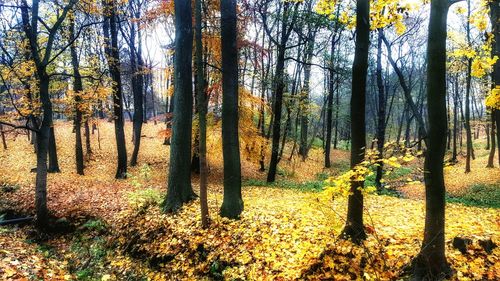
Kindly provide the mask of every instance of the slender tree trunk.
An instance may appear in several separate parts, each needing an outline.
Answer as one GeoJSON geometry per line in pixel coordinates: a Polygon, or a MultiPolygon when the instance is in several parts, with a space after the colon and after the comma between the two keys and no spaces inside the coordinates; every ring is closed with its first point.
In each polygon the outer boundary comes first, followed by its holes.
{"type": "MultiPolygon", "coordinates": [[[[273,107],[272,134],[273,132],[272,141],[272,148],[268,174],[267,178],[267,182],[274,182],[276,177],[277,167],[279,160],[279,147],[281,132],[281,123],[284,88],[285,88],[284,78],[286,46],[295,23],[295,17],[297,13],[296,5],[293,12],[293,18],[289,19],[290,15],[285,15],[281,25],[279,44],[277,47],[277,55],[276,68],[274,78],[274,87],[275,91],[273,107]]],[[[289,2],[283,2],[285,13],[290,13],[289,9],[292,4],[289,2]]]]}
{"type": "Polygon", "coordinates": [[[60,171],[59,165],[58,161],[57,148],[55,137],[55,133],[53,124],[52,124],[49,131],[49,148],[48,146],[49,162],[48,173],[59,173],[60,171]]]}
{"type": "Polygon", "coordinates": [[[491,130],[490,137],[491,141],[487,167],[489,168],[493,168],[494,166],[494,159],[496,147],[496,140],[495,131],[498,130],[497,125],[496,127],[495,120],[496,110],[492,110],[491,115],[491,127],[490,132],[491,130]]]}
{"type": "MultiPolygon", "coordinates": [[[[315,42],[315,31],[311,30],[314,27],[309,27],[308,40],[305,52],[306,52],[306,65],[304,65],[304,85],[300,97],[301,97],[299,107],[301,111],[301,117],[300,121],[301,127],[299,153],[302,157],[302,162],[306,159],[308,154],[307,145],[307,139],[309,123],[309,97],[310,87],[311,65],[313,54],[315,42]]],[[[312,25],[312,23],[309,24],[312,25]]]]}
{"type": "Polygon", "coordinates": [[[85,130],[85,136],[86,152],[86,156],[89,160],[92,154],[91,144],[90,137],[90,127],[88,118],[87,116],[87,121],[86,119],[84,124],[85,130]]]}
{"type": "Polygon", "coordinates": [[[452,161],[453,163],[457,162],[457,149],[458,129],[459,124],[458,121],[458,97],[459,93],[458,88],[458,78],[456,75],[454,83],[454,98],[453,129],[453,144],[452,157],[452,161]]]}
{"type": "Polygon", "coordinates": [[[127,177],[127,158],[124,128],[123,105],[122,87],[119,64],[120,66],[120,59],[118,45],[117,19],[116,10],[116,5],[115,0],[111,0],[105,4],[105,17],[103,27],[105,42],[105,50],[109,68],[113,83],[112,87],[113,99],[114,124],[115,126],[115,135],[117,146],[117,154],[118,160],[115,178],[119,179],[123,179],[127,177]]]}
{"type": "Polygon", "coordinates": [[[485,126],[485,132],[487,143],[485,148],[486,150],[490,150],[490,123],[486,123],[485,126]]]}
{"type": "MultiPolygon", "coordinates": [[[[350,111],[351,121],[351,157],[350,166],[353,168],[362,162],[364,158],[366,143],[365,113],[366,89],[366,84],[368,63],[369,41],[370,25],[369,20],[370,8],[368,0],[357,0],[356,5],[356,38],[352,77],[352,90],[350,111]]],[[[355,243],[359,243],[366,238],[363,222],[363,196],[360,189],[364,187],[364,181],[351,181],[351,194],[348,199],[348,207],[346,224],[342,232],[341,237],[352,239],[355,243]]]]}
{"type": "Polygon", "coordinates": [[[2,140],[2,142],[4,150],[7,150],[8,149],[6,140],[5,133],[3,129],[3,127],[4,126],[0,125],[0,132],[2,140]]]}
{"type": "Polygon", "coordinates": [[[37,144],[37,166],[35,194],[36,223],[38,227],[43,228],[48,227],[48,222],[47,193],[47,168],[48,152],[50,133],[50,129],[52,125],[52,104],[49,95],[49,77],[44,70],[40,70],[39,79],[39,88],[43,111],[43,119],[36,138],[37,144]]]}
{"type": "Polygon", "coordinates": [[[498,110],[495,110],[496,122],[496,134],[497,138],[496,142],[498,147],[497,146],[498,154],[498,163],[500,167],[500,110],[496,109],[498,110]]]}
{"type": "MultiPolygon", "coordinates": [[[[129,40],[130,54],[130,61],[132,73],[132,87],[134,107],[133,124],[133,142],[134,146],[130,161],[130,166],[137,166],[138,156],[141,141],[142,127],[144,115],[143,109],[144,109],[143,103],[144,81],[142,72],[143,63],[142,58],[136,47],[136,23],[131,21],[130,26],[130,36],[129,40]]],[[[132,5],[134,1],[130,1],[129,4],[130,10],[133,11],[132,5]]],[[[138,44],[143,44],[139,39],[138,44]]],[[[137,29],[139,29],[138,23],[137,25],[137,29]]]]}
{"type": "Polygon", "coordinates": [[[237,37],[238,32],[237,27],[236,0],[221,0],[221,39],[222,61],[222,86],[223,94],[222,117],[222,138],[224,166],[224,193],[223,202],[220,211],[221,216],[235,219],[238,218],[243,210],[243,202],[241,192],[241,169],[239,143],[238,128],[238,121],[239,117],[238,108],[238,60],[237,37]]]}
{"type": "MultiPolygon", "coordinates": [[[[377,149],[380,158],[383,158],[385,135],[386,123],[385,125],[386,115],[386,99],[384,85],[382,77],[382,43],[383,29],[378,30],[379,36],[378,34],[377,49],[376,76],[378,91],[378,111],[377,118],[378,116],[377,127],[377,149]]],[[[383,162],[380,162],[376,169],[376,173],[375,182],[377,190],[380,191],[382,190],[382,183],[381,183],[383,171],[383,162]]]]}
{"type": "Polygon", "coordinates": [[[200,200],[201,220],[202,228],[207,228],[209,218],[207,196],[207,178],[208,178],[206,139],[207,131],[206,118],[207,104],[204,88],[203,48],[202,37],[202,0],[196,0],[195,5],[195,19],[196,23],[195,28],[196,34],[195,39],[196,44],[195,63],[196,63],[197,87],[199,121],[199,133],[200,137],[199,142],[200,177],[200,200]]]}
{"type": "MultiPolygon", "coordinates": [[[[329,75],[328,80],[328,91],[327,100],[326,121],[326,125],[325,154],[325,161],[324,165],[327,169],[331,167],[331,161],[330,157],[331,151],[332,126],[333,106],[333,98],[335,90],[334,84],[335,82],[335,74],[333,69],[334,65],[335,43],[336,36],[332,36],[331,46],[330,53],[331,58],[330,61],[330,68],[328,72],[329,75]]],[[[325,138],[325,136],[322,137],[325,138]]]]}
{"type": "MultiPolygon", "coordinates": [[[[470,103],[471,81],[472,59],[468,57],[467,62],[466,84],[465,107],[465,118],[466,140],[466,154],[465,173],[469,173],[471,170],[471,161],[473,145],[472,142],[472,134],[470,122],[470,103]]],[[[470,0],[467,0],[467,14],[466,35],[468,44],[470,44],[470,23],[471,9],[470,0]]]]}
{"type": "Polygon", "coordinates": [[[431,9],[428,36],[427,55],[428,59],[427,70],[427,103],[429,127],[427,149],[424,166],[425,170],[426,209],[424,237],[420,251],[413,263],[414,268],[413,280],[434,280],[449,277],[451,271],[445,256],[445,188],[443,167],[446,148],[446,133],[447,129],[446,114],[446,59],[447,15],[449,7],[449,0],[431,0],[431,9]]]}
{"type": "Polygon", "coordinates": [[[282,108],[284,88],[284,71],[285,49],[282,45],[278,51],[278,55],[276,69],[275,80],[276,90],[273,110],[274,116],[272,127],[273,132],[272,137],[272,148],[271,157],[267,179],[267,182],[275,182],[278,161],[279,153],[279,145],[281,132],[280,128],[281,124],[282,108]]]}
{"type": "Polygon", "coordinates": [[[340,99],[340,93],[339,95],[340,87],[340,78],[338,73],[336,79],[337,86],[336,84],[335,105],[335,117],[334,126],[335,128],[334,133],[333,148],[337,150],[338,144],[339,122],[340,99]]]}
{"type": "MultiPolygon", "coordinates": [[[[496,141],[498,152],[498,163],[500,166],[500,109],[492,109],[492,142],[492,147],[490,151],[490,157],[492,160],[491,166],[493,166],[493,160],[495,152],[494,133],[496,131],[496,141]]],[[[500,0],[494,0],[490,2],[490,19],[492,26],[492,31],[494,38],[500,38],[500,0]]],[[[493,83],[492,88],[500,87],[500,63],[496,63],[493,67],[492,78],[493,83]]],[[[493,40],[492,52],[492,56],[500,56],[500,40],[496,39],[498,40],[493,40]]]]}
{"type": "Polygon", "coordinates": [[[183,204],[192,200],[196,197],[191,184],[191,175],[190,166],[191,162],[192,126],[192,110],[193,106],[192,83],[192,55],[193,37],[192,24],[191,1],[175,1],[175,25],[176,33],[175,38],[174,77],[174,97],[172,131],[170,150],[170,161],[168,179],[168,186],[167,195],[163,204],[163,208],[165,212],[173,212],[178,210],[183,204]]]}
{"type": "MultiPolygon", "coordinates": [[[[81,125],[82,121],[82,113],[80,108],[82,101],[81,95],[83,88],[82,79],[79,70],[79,64],[77,52],[76,48],[76,44],[71,44],[70,48],[72,68],[73,68],[74,82],[73,86],[75,105],[75,154],[76,168],[77,174],[82,175],[84,174],[84,161],[82,143],[81,125]]],[[[70,36],[71,40],[75,40],[75,29],[74,20],[72,17],[70,20],[70,36]]]]}

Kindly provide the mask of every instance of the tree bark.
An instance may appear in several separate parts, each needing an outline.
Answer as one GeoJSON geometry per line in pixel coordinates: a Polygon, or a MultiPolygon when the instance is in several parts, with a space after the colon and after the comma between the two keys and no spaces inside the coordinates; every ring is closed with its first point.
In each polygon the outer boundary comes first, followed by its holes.
{"type": "MultiPolygon", "coordinates": [[[[471,81],[472,59],[468,57],[467,62],[466,84],[465,105],[465,121],[464,125],[466,130],[466,154],[465,173],[469,173],[471,170],[471,160],[473,147],[472,140],[472,134],[470,122],[470,109],[471,81]]],[[[470,23],[471,9],[470,0],[467,0],[467,16],[466,33],[467,43],[470,44],[470,23]]]]}
{"type": "MultiPolygon", "coordinates": [[[[132,21],[130,24],[130,36],[129,40],[130,56],[130,60],[132,75],[132,87],[134,107],[133,124],[133,142],[134,146],[130,162],[130,166],[136,166],[137,164],[140,145],[141,141],[142,127],[144,115],[143,109],[144,109],[143,103],[144,81],[142,72],[143,62],[141,54],[136,47],[136,24],[138,30],[139,28],[138,24],[132,21]]],[[[131,14],[134,14],[133,7],[133,1],[129,1],[129,7],[131,14]]],[[[143,43],[139,40],[138,45],[143,43]]],[[[136,15],[138,19],[141,15],[136,15]]]]}
{"type": "Polygon", "coordinates": [[[109,69],[113,83],[112,87],[113,99],[113,108],[114,116],[115,134],[117,149],[117,156],[118,160],[115,178],[119,179],[123,179],[127,177],[127,158],[125,138],[124,128],[123,105],[123,99],[121,78],[119,64],[120,66],[120,59],[118,45],[117,19],[116,10],[116,4],[115,0],[104,2],[105,8],[105,12],[103,28],[105,43],[105,51],[108,62],[109,69]]]}
{"type": "Polygon", "coordinates": [[[333,69],[334,65],[334,59],[336,39],[335,36],[332,36],[331,46],[330,53],[331,58],[330,61],[330,68],[328,71],[329,76],[328,79],[328,91],[327,98],[326,121],[326,125],[325,154],[325,160],[324,165],[327,169],[331,167],[331,161],[330,157],[331,151],[332,127],[333,111],[333,98],[335,90],[334,84],[335,82],[335,74],[333,69]]]}
{"type": "MultiPolygon", "coordinates": [[[[299,153],[302,157],[302,161],[306,160],[308,154],[307,141],[309,122],[309,96],[310,88],[311,66],[312,61],[315,42],[316,32],[311,29],[315,28],[310,26],[308,34],[308,40],[305,52],[306,52],[306,63],[304,66],[304,85],[301,93],[300,94],[300,102],[299,107],[301,111],[301,116],[300,123],[301,127],[300,134],[300,140],[299,153]]],[[[311,22],[310,25],[314,25],[311,22]]]]}
{"type": "Polygon", "coordinates": [[[458,129],[459,124],[458,121],[458,97],[459,93],[458,88],[458,78],[456,75],[454,83],[454,98],[453,129],[453,139],[452,158],[452,162],[457,162],[457,149],[458,129]]]}
{"type": "Polygon", "coordinates": [[[491,117],[490,136],[490,149],[487,166],[489,168],[493,168],[494,166],[494,159],[496,147],[496,133],[495,133],[498,129],[495,123],[496,123],[495,120],[496,110],[493,109],[491,113],[491,117]]]}
{"type": "Polygon", "coordinates": [[[192,88],[192,51],[193,41],[191,1],[175,1],[175,27],[176,31],[175,40],[174,75],[174,84],[172,133],[170,147],[170,159],[167,195],[163,204],[163,210],[166,212],[176,212],[183,204],[193,200],[196,196],[192,188],[190,166],[191,162],[192,126],[193,93],[192,88]]]}
{"type": "MultiPolygon", "coordinates": [[[[353,168],[362,162],[364,158],[366,144],[365,111],[367,70],[368,66],[369,39],[370,27],[369,18],[370,8],[368,0],[356,0],[356,38],[352,77],[352,90],[350,110],[351,122],[351,155],[350,166],[353,168]]],[[[359,243],[366,238],[363,222],[363,196],[360,189],[364,187],[364,181],[351,181],[351,194],[348,199],[348,207],[346,224],[342,232],[341,237],[351,239],[354,243],[359,243]]]]}
{"type": "Polygon", "coordinates": [[[243,202],[241,192],[241,168],[238,129],[238,121],[239,117],[238,108],[238,70],[237,27],[236,0],[221,0],[221,39],[222,61],[222,86],[223,94],[222,117],[222,137],[224,168],[224,193],[223,202],[220,211],[221,216],[235,219],[238,218],[243,210],[243,202]]]}
{"type": "Polygon", "coordinates": [[[280,33],[280,38],[277,47],[277,55],[276,68],[274,78],[274,85],[275,93],[273,107],[273,111],[272,130],[273,134],[272,139],[272,145],[271,158],[268,171],[267,182],[274,182],[276,177],[277,167],[279,160],[279,148],[281,132],[281,126],[283,98],[284,90],[285,86],[284,81],[285,59],[286,46],[294,26],[297,12],[297,2],[292,10],[290,10],[291,2],[284,2],[283,13],[284,13],[280,33]],[[288,13],[293,13],[292,19],[288,13]]]}
{"type": "MultiPolygon", "coordinates": [[[[75,130],[75,150],[76,172],[80,175],[84,175],[84,161],[82,143],[81,125],[82,121],[82,113],[80,108],[82,101],[81,95],[83,88],[82,79],[79,70],[79,64],[77,52],[76,47],[76,42],[70,45],[71,61],[73,70],[74,82],[73,86],[75,106],[75,118],[74,122],[75,130]]],[[[73,16],[70,20],[70,25],[69,29],[70,33],[70,40],[75,40],[75,28],[74,19],[73,16]]]]}
{"type": "Polygon", "coordinates": [[[196,63],[197,87],[199,121],[199,133],[200,137],[199,142],[200,179],[200,200],[201,220],[202,228],[208,228],[208,223],[209,215],[207,197],[207,180],[208,176],[207,159],[206,155],[207,151],[206,144],[207,126],[206,122],[207,104],[207,100],[205,95],[204,86],[203,48],[202,35],[202,0],[196,0],[195,5],[195,18],[196,24],[195,29],[196,33],[195,40],[196,45],[195,62],[196,63]]]}
{"type": "MultiPolygon", "coordinates": [[[[382,77],[382,42],[383,30],[379,28],[378,32],[377,51],[376,74],[376,78],[378,90],[378,94],[377,135],[377,149],[379,156],[379,158],[383,158],[386,124],[386,98],[384,85],[382,77]]],[[[383,172],[383,162],[379,162],[379,164],[376,168],[376,174],[375,181],[376,187],[378,191],[382,191],[382,183],[381,183],[383,172]]]]}
{"type": "Polygon", "coordinates": [[[6,140],[5,133],[3,129],[3,125],[0,125],[0,132],[2,140],[2,142],[4,150],[7,150],[8,149],[6,140]]]}
{"type": "Polygon", "coordinates": [[[413,261],[413,280],[432,280],[446,278],[452,273],[445,257],[445,189],[443,165],[446,148],[446,133],[447,129],[446,112],[446,59],[447,15],[449,7],[448,0],[432,0],[429,24],[427,51],[428,64],[427,69],[427,102],[429,129],[428,136],[428,149],[425,155],[424,172],[426,200],[426,207],[424,237],[419,254],[413,261]]]}

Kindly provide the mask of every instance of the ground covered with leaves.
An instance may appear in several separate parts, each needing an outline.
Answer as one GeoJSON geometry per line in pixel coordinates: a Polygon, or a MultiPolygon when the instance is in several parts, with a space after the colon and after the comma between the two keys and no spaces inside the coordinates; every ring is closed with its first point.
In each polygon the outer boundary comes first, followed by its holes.
{"type": "MultiPolygon", "coordinates": [[[[222,201],[222,166],[219,141],[209,141],[210,184],[209,188],[210,228],[200,228],[199,201],[193,201],[174,215],[163,214],[159,206],[164,195],[168,160],[168,148],[158,134],[163,125],[146,124],[140,153],[139,166],[130,169],[128,180],[117,181],[113,178],[115,153],[112,124],[101,122],[99,134],[92,135],[93,155],[88,159],[84,177],[74,173],[73,147],[74,137],[69,123],[58,123],[56,129],[62,173],[49,175],[49,209],[65,230],[51,234],[40,234],[28,224],[0,228],[0,280],[11,280],[257,280],[396,280],[406,277],[405,269],[420,247],[423,228],[425,207],[422,198],[423,185],[417,182],[422,180],[421,159],[386,176],[388,191],[385,195],[369,195],[366,201],[365,221],[369,239],[360,247],[337,238],[344,223],[347,202],[340,197],[327,202],[321,200],[323,180],[330,176],[340,174],[348,169],[348,152],[339,150],[332,152],[333,169],[322,169],[322,149],[313,149],[307,162],[283,156],[277,182],[270,186],[264,182],[265,174],[258,172],[258,166],[250,155],[242,157],[245,209],[240,220],[232,221],[218,217],[218,209],[222,201]]],[[[498,210],[498,197],[500,169],[485,169],[486,150],[478,148],[476,152],[478,158],[473,162],[472,173],[464,175],[462,163],[446,168],[446,181],[449,189],[446,226],[447,256],[455,272],[453,280],[498,280],[500,276],[500,248],[492,246],[500,243],[500,216],[498,210]],[[465,248],[456,247],[454,241],[467,241],[465,248]]],[[[30,172],[35,163],[35,156],[26,136],[8,138],[9,150],[0,151],[0,214],[33,215],[34,174],[30,172]]],[[[132,126],[127,124],[127,136],[132,126]]],[[[196,190],[196,175],[193,182],[196,190]]]]}

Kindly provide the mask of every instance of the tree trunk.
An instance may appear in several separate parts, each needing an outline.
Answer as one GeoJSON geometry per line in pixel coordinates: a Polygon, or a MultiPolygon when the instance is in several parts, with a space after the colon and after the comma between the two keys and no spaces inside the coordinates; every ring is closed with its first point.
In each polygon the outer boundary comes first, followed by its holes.
{"type": "MultiPolygon", "coordinates": [[[[352,77],[352,90],[350,110],[351,122],[351,157],[350,166],[353,168],[362,162],[364,158],[366,143],[365,112],[367,70],[368,66],[369,39],[370,27],[369,18],[370,8],[368,0],[357,0],[356,5],[356,38],[352,77]]],[[[346,224],[340,237],[352,239],[354,243],[359,243],[366,238],[363,222],[363,196],[360,189],[364,187],[364,181],[351,181],[351,194],[348,199],[348,207],[346,224]]]]}
{"type": "Polygon", "coordinates": [[[446,114],[446,59],[447,15],[449,7],[448,0],[432,0],[428,36],[427,55],[428,59],[427,70],[427,101],[429,128],[427,150],[425,155],[424,174],[425,182],[426,204],[425,226],[423,243],[419,253],[413,261],[413,280],[434,280],[448,277],[451,272],[445,256],[445,189],[443,165],[446,148],[446,133],[447,129],[446,114]]]}
{"type": "Polygon", "coordinates": [[[278,161],[279,153],[280,131],[282,111],[283,96],[284,90],[284,71],[285,49],[282,45],[278,50],[277,64],[276,66],[275,83],[276,91],[274,99],[273,114],[274,117],[272,127],[273,127],[272,144],[271,160],[270,161],[268,174],[267,178],[267,182],[275,182],[278,161]]]}
{"type": "MultiPolygon", "coordinates": [[[[141,140],[143,117],[143,103],[144,81],[142,72],[143,70],[143,61],[140,52],[137,51],[136,44],[136,24],[139,30],[138,23],[132,22],[130,24],[130,36],[129,40],[130,54],[130,60],[132,75],[132,88],[134,105],[133,126],[133,140],[134,148],[131,157],[130,166],[137,166],[138,156],[141,140]]],[[[132,5],[133,1],[129,2],[130,11],[133,11],[132,5]]],[[[143,44],[139,39],[138,44],[143,44]]]]}
{"type": "Polygon", "coordinates": [[[224,193],[223,202],[220,211],[221,216],[235,219],[238,218],[243,210],[243,202],[241,192],[241,169],[239,143],[238,128],[238,60],[237,37],[238,32],[237,27],[236,0],[221,0],[221,39],[222,61],[222,86],[223,94],[222,117],[222,137],[224,168],[224,193]]]}
{"type": "Polygon", "coordinates": [[[284,13],[293,13],[293,18],[289,20],[290,14],[284,15],[281,26],[279,43],[277,46],[277,55],[276,68],[274,78],[274,87],[275,91],[273,107],[272,126],[272,146],[271,157],[267,179],[267,182],[274,182],[276,177],[277,165],[279,161],[279,145],[281,132],[280,127],[281,123],[283,99],[284,90],[285,86],[284,81],[285,59],[286,46],[295,23],[295,17],[297,13],[297,6],[295,6],[293,11],[289,11],[291,2],[283,2],[284,8],[283,6],[284,13]]]}
{"type": "Polygon", "coordinates": [[[336,41],[335,40],[335,36],[332,36],[330,55],[331,56],[330,63],[330,68],[328,72],[329,73],[328,84],[327,106],[326,115],[326,125],[325,154],[325,161],[324,165],[327,169],[331,167],[331,161],[330,157],[331,151],[332,127],[333,107],[333,98],[335,90],[334,84],[335,82],[334,63],[335,45],[336,41]]]}
{"type": "Polygon", "coordinates": [[[52,124],[49,131],[49,148],[48,146],[49,162],[48,173],[59,173],[60,171],[59,165],[58,162],[57,147],[55,137],[55,133],[53,124],[52,124]]]}
{"type": "MultiPolygon", "coordinates": [[[[490,18],[492,26],[492,31],[494,38],[500,38],[500,0],[494,0],[490,2],[490,18]]],[[[492,136],[494,139],[494,131],[496,131],[496,141],[498,152],[498,161],[500,166],[500,111],[497,107],[497,109],[492,109],[492,136]],[[493,119],[495,120],[495,124],[493,124],[493,119]]],[[[493,67],[492,77],[493,83],[492,88],[495,88],[500,85],[500,63],[496,63],[493,67]]],[[[493,40],[492,52],[492,56],[500,56],[500,40],[493,40]]],[[[494,158],[495,150],[494,146],[495,146],[493,139],[492,140],[492,147],[490,151],[490,157],[494,158]]]]}
{"type": "MultiPolygon", "coordinates": [[[[376,76],[378,91],[378,111],[377,118],[378,116],[377,127],[377,150],[380,158],[383,158],[385,135],[386,123],[385,125],[386,113],[386,99],[384,85],[382,78],[382,42],[383,30],[379,28],[378,33],[377,49],[376,76]]],[[[382,183],[381,183],[383,171],[383,162],[379,162],[379,164],[376,169],[376,173],[375,182],[377,190],[380,191],[382,190],[382,183]]]]}
{"type": "MultiPolygon", "coordinates": [[[[0,132],[2,140],[2,142],[4,150],[7,150],[7,144],[4,129],[3,131],[3,127],[4,126],[0,125],[0,132]]],[[[28,134],[29,136],[29,133],[28,134]]]]}
{"type": "MultiPolygon", "coordinates": [[[[77,174],[82,175],[84,174],[84,161],[82,143],[81,125],[82,119],[82,113],[80,108],[82,101],[81,95],[83,88],[82,79],[79,70],[79,65],[78,56],[76,48],[76,44],[71,44],[70,49],[74,80],[73,89],[75,97],[74,96],[75,104],[75,143],[75,154],[76,168],[77,174]]],[[[70,18],[70,40],[75,40],[75,31],[74,18],[70,18]]]]}
{"type": "Polygon", "coordinates": [[[458,86],[458,76],[455,76],[454,87],[454,98],[453,129],[453,138],[452,161],[453,163],[457,162],[457,149],[458,129],[459,124],[458,121],[458,97],[459,93],[458,86]]]}
{"type": "MultiPolygon", "coordinates": [[[[305,52],[306,52],[306,63],[304,66],[304,85],[301,93],[300,94],[300,102],[299,107],[301,111],[301,117],[300,121],[301,127],[299,153],[302,157],[302,162],[306,159],[308,154],[307,143],[307,139],[309,123],[309,97],[310,87],[311,65],[313,54],[315,42],[315,31],[309,30],[308,35],[308,40],[305,52]]],[[[311,29],[314,27],[309,27],[311,29]]],[[[312,25],[312,23],[309,24],[312,25]]]]}
{"type": "Polygon", "coordinates": [[[109,69],[113,83],[112,85],[115,133],[117,148],[117,156],[118,160],[115,178],[119,179],[123,179],[127,177],[127,158],[124,128],[123,103],[122,86],[120,72],[120,61],[118,43],[116,5],[115,0],[105,3],[105,15],[103,27],[105,42],[105,50],[108,62],[109,69]]]}
{"type": "Polygon", "coordinates": [[[205,95],[204,86],[203,50],[202,35],[202,17],[201,13],[202,7],[202,0],[196,0],[195,5],[195,16],[196,24],[195,28],[196,34],[196,54],[195,52],[196,60],[196,75],[198,103],[199,123],[199,150],[200,172],[200,200],[201,220],[202,228],[207,228],[209,218],[207,196],[207,183],[208,173],[206,152],[207,154],[206,141],[207,130],[206,119],[207,107],[208,103],[205,95]]]}
{"type": "Polygon", "coordinates": [[[39,70],[39,83],[40,99],[42,103],[43,113],[43,119],[36,138],[37,144],[37,166],[35,194],[36,223],[38,227],[43,228],[48,226],[47,192],[47,157],[49,144],[50,132],[52,125],[52,104],[49,95],[49,77],[44,70],[39,70]]]}
{"type": "Polygon", "coordinates": [[[183,204],[192,200],[196,197],[191,185],[191,177],[190,166],[191,162],[192,124],[192,110],[193,106],[192,85],[192,53],[193,39],[191,5],[191,1],[175,1],[175,30],[176,28],[175,43],[174,72],[174,99],[171,143],[170,146],[170,159],[167,195],[163,204],[163,210],[166,212],[173,212],[178,210],[183,204]]]}
{"type": "MultiPolygon", "coordinates": [[[[465,173],[469,173],[471,171],[470,164],[471,166],[472,148],[473,150],[472,143],[472,134],[470,122],[470,105],[471,79],[472,59],[468,57],[467,62],[466,84],[465,107],[465,124],[464,124],[466,131],[466,154],[465,173]]],[[[467,0],[467,18],[466,31],[467,43],[470,44],[470,23],[471,9],[470,0],[467,0]]]]}
{"type": "Polygon", "coordinates": [[[89,160],[92,153],[90,137],[90,127],[88,118],[87,116],[87,120],[85,120],[85,125],[84,123],[85,131],[85,136],[86,152],[86,156],[89,160]]]}
{"type": "Polygon", "coordinates": [[[494,159],[496,147],[496,130],[498,130],[495,120],[496,110],[493,109],[491,113],[491,122],[490,137],[491,141],[490,146],[490,150],[489,154],[487,167],[489,168],[493,168],[494,166],[494,159]]]}

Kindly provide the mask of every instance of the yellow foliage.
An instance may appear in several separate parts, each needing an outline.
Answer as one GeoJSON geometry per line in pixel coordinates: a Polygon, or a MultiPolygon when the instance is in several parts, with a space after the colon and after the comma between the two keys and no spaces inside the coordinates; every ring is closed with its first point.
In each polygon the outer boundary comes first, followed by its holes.
{"type": "Polygon", "coordinates": [[[491,90],[490,94],[486,97],[486,99],[485,103],[487,107],[494,109],[500,110],[500,86],[496,86],[495,88],[491,90]]]}

